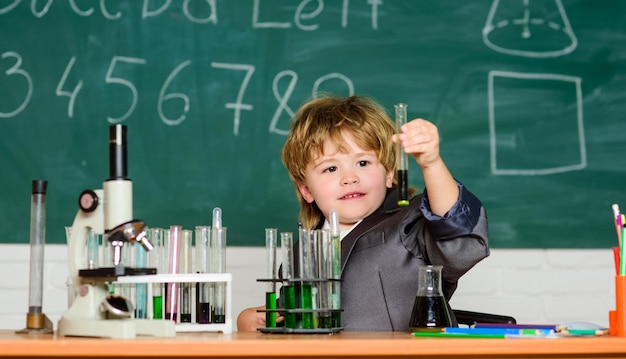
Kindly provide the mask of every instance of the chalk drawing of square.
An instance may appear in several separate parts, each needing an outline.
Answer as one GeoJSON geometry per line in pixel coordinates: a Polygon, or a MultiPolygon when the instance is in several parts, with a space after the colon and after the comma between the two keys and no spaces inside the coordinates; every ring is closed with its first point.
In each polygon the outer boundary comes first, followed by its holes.
{"type": "Polygon", "coordinates": [[[582,106],[581,78],[555,74],[490,71],[488,77],[488,101],[489,113],[491,170],[493,175],[544,175],[583,169],[587,165],[582,106]]]}

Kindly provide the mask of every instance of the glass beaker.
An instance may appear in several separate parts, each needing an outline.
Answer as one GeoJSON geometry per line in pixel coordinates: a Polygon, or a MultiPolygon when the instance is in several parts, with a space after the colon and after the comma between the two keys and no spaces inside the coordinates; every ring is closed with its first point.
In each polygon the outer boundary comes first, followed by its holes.
{"type": "Polygon", "coordinates": [[[452,326],[451,316],[442,290],[441,283],[442,265],[427,265],[418,267],[418,288],[409,325],[410,332],[427,331],[441,331],[446,327],[452,326]]]}

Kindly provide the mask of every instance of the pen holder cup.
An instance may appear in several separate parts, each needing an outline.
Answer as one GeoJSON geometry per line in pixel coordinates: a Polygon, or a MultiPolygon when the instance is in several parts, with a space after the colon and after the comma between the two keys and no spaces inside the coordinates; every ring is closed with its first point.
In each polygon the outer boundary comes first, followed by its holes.
{"type": "Polygon", "coordinates": [[[626,275],[619,275],[615,277],[616,302],[615,319],[611,325],[615,325],[615,330],[611,329],[611,332],[615,333],[618,337],[626,337],[626,275]]]}

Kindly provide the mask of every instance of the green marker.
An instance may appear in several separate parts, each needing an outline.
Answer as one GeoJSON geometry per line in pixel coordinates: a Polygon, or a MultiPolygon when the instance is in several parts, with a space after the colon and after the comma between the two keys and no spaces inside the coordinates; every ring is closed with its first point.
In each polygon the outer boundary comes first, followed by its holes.
{"type": "Polygon", "coordinates": [[[502,334],[481,334],[475,333],[477,334],[467,333],[449,333],[438,331],[425,331],[423,332],[413,332],[412,335],[416,337],[428,337],[451,338],[497,338],[499,339],[506,338],[506,335],[502,334]]]}
{"type": "MultiPolygon", "coordinates": [[[[397,151],[397,166],[398,198],[398,206],[406,206],[409,204],[408,181],[408,164],[407,155],[401,143],[399,141],[396,145],[397,151]]],[[[401,103],[395,104],[396,124],[396,131],[398,135],[402,132],[401,127],[406,123],[407,113],[407,104],[401,103]]]]}

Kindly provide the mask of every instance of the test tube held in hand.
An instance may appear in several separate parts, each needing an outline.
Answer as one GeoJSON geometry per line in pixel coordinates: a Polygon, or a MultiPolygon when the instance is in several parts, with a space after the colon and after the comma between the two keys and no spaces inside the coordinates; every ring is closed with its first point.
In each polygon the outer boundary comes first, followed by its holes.
{"type": "MultiPolygon", "coordinates": [[[[180,256],[180,247],[182,227],[177,225],[170,226],[168,243],[169,255],[169,274],[179,274],[180,256]]],[[[168,283],[166,297],[165,312],[166,319],[171,320],[178,321],[178,294],[179,283],[168,283]]]]}
{"type": "MultiPolygon", "coordinates": [[[[226,234],[227,228],[222,226],[222,213],[220,208],[216,207],[213,211],[213,217],[211,241],[211,249],[212,254],[211,259],[212,273],[226,273],[226,234]]],[[[225,323],[225,305],[226,283],[222,282],[216,282],[214,285],[214,299],[212,301],[214,308],[213,307],[212,323],[225,323]]]]}
{"type": "MultiPolygon", "coordinates": [[[[195,239],[196,237],[196,259],[195,264],[197,273],[209,273],[210,246],[211,228],[210,226],[196,226],[195,239]]],[[[208,283],[197,282],[196,285],[196,323],[203,324],[211,323],[210,293],[211,285],[208,283]]]]}
{"type": "Polygon", "coordinates": [[[276,281],[278,277],[277,272],[277,228],[266,228],[265,233],[267,261],[267,276],[268,280],[266,291],[266,321],[265,326],[268,328],[275,328],[277,315],[276,308],[277,303],[276,302],[277,298],[276,289],[276,281]]]}
{"type": "MultiPolygon", "coordinates": [[[[408,163],[407,154],[399,140],[396,146],[397,150],[397,171],[398,193],[398,206],[406,206],[409,204],[408,181],[408,163]]],[[[399,103],[395,105],[396,131],[398,135],[402,132],[401,127],[407,122],[407,105],[403,103],[399,103]]]]}

